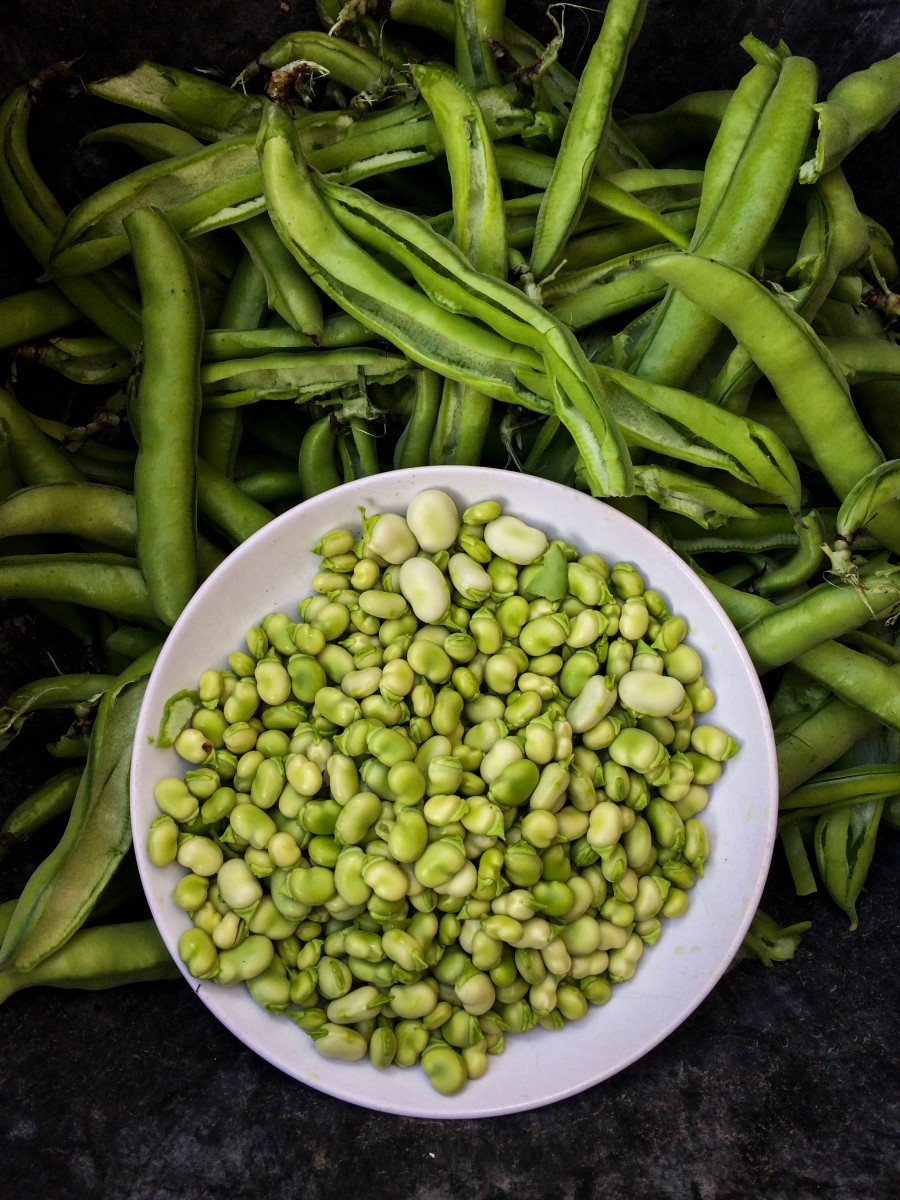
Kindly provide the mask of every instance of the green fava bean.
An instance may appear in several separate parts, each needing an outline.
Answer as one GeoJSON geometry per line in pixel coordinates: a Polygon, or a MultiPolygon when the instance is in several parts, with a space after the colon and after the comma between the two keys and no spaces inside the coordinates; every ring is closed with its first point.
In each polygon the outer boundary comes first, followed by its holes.
{"type": "Polygon", "coordinates": [[[350,846],[342,849],[335,864],[333,876],[337,893],[346,904],[353,906],[366,903],[372,895],[372,889],[363,879],[363,869],[366,859],[365,853],[360,847],[350,846]]]}
{"type": "Polygon", "coordinates": [[[437,734],[448,736],[453,733],[459,723],[463,711],[464,699],[454,688],[442,688],[436,698],[434,707],[430,720],[433,728],[437,734]]]}
{"type": "Polygon", "coordinates": [[[618,693],[615,683],[611,676],[597,674],[587,679],[579,695],[575,697],[567,707],[565,716],[574,733],[584,733],[594,727],[609,713],[616,701],[618,693]]]}
{"type": "Polygon", "coordinates": [[[237,910],[248,909],[259,902],[263,894],[262,886],[247,866],[243,858],[234,858],[224,862],[217,875],[217,882],[219,893],[223,901],[232,909],[237,910]]]}
{"type": "Polygon", "coordinates": [[[518,807],[528,801],[538,784],[541,775],[537,765],[526,758],[521,758],[507,764],[491,782],[488,791],[488,799],[504,808],[518,807]]]}
{"type": "Polygon", "coordinates": [[[421,1057],[422,1066],[433,1088],[443,1095],[453,1095],[462,1090],[468,1078],[465,1062],[461,1054],[445,1043],[439,1042],[428,1045],[421,1057]]]}
{"type": "Polygon", "coordinates": [[[725,761],[737,753],[737,745],[733,738],[717,727],[709,725],[696,725],[691,732],[691,746],[693,750],[717,762],[725,761]]]}
{"type": "MultiPolygon", "coordinates": [[[[305,653],[299,653],[289,657],[286,668],[291,680],[291,689],[296,699],[305,705],[314,703],[317,693],[327,685],[328,678],[325,669],[317,659],[305,653]]],[[[313,628],[301,626],[297,628],[313,628]]]]}
{"type": "Polygon", "coordinates": [[[415,877],[423,887],[430,888],[447,884],[462,868],[466,861],[465,851],[455,842],[445,838],[440,838],[428,845],[413,867],[415,877]]]}
{"type": "Polygon", "coordinates": [[[631,670],[622,675],[618,683],[618,700],[624,707],[639,715],[658,717],[668,717],[679,709],[684,700],[685,694],[684,686],[676,679],[644,670],[631,670]]]}
{"type": "Polygon", "coordinates": [[[654,736],[646,731],[635,728],[628,728],[619,733],[609,747],[609,753],[612,759],[620,765],[643,774],[654,769],[666,761],[668,756],[666,750],[654,736]]]}
{"type": "Polygon", "coordinates": [[[363,791],[351,798],[340,810],[334,828],[334,839],[341,845],[357,845],[363,842],[369,831],[381,815],[381,799],[372,792],[363,791]]]}
{"type": "Polygon", "coordinates": [[[685,848],[685,825],[672,804],[661,797],[653,796],[645,809],[645,815],[658,845],[666,849],[673,850],[679,853],[685,848]]]}
{"type": "Polygon", "coordinates": [[[173,892],[173,900],[180,909],[189,913],[193,913],[205,903],[208,897],[209,885],[209,879],[191,873],[182,877],[178,882],[173,892]]]}
{"type": "Polygon", "coordinates": [[[362,714],[357,701],[345,695],[337,688],[328,686],[319,689],[315,697],[315,705],[321,715],[334,725],[345,728],[361,718],[362,714]]]}
{"type": "Polygon", "coordinates": [[[295,900],[314,907],[327,903],[335,894],[334,873],[327,868],[318,866],[307,867],[297,866],[289,872],[287,880],[290,893],[295,900]]]}
{"type": "Polygon", "coordinates": [[[376,901],[382,901],[389,905],[400,905],[410,890],[410,879],[402,868],[381,855],[369,854],[365,859],[362,870],[363,880],[372,890],[374,894],[369,903],[370,912],[377,906],[376,901]]]}
{"type": "Polygon", "coordinates": [[[375,1068],[382,1069],[388,1067],[393,1063],[395,1057],[397,1045],[396,1035],[391,1025],[377,1025],[369,1040],[368,1051],[370,1061],[375,1068]]]}
{"type": "Polygon", "coordinates": [[[350,1062],[364,1059],[368,1052],[368,1042],[361,1033],[345,1025],[340,1025],[327,1021],[309,1033],[317,1052],[324,1058],[350,1062]]]}
{"type": "Polygon", "coordinates": [[[285,785],[285,767],[282,759],[274,758],[266,758],[259,764],[250,787],[250,796],[253,803],[262,809],[268,809],[275,805],[285,785]]]}
{"type": "Polygon", "coordinates": [[[407,735],[397,729],[383,727],[372,729],[367,738],[366,748],[380,762],[389,767],[402,762],[412,762],[416,757],[416,748],[407,735]]]}
{"type": "Polygon", "coordinates": [[[215,977],[216,982],[225,986],[231,986],[258,976],[270,966],[274,956],[274,947],[270,939],[261,935],[252,934],[237,945],[219,952],[218,971],[215,977]]]}
{"type": "Polygon", "coordinates": [[[256,664],[255,675],[257,692],[262,703],[268,705],[276,705],[284,703],[292,695],[292,681],[287,669],[279,662],[267,659],[256,664]]]}
{"type": "Polygon", "coordinates": [[[252,803],[241,803],[234,808],[229,819],[229,824],[234,834],[240,841],[260,850],[264,849],[273,835],[278,831],[274,820],[265,812],[252,803]]]}
{"type": "Polygon", "coordinates": [[[195,874],[205,877],[216,875],[223,862],[223,854],[218,845],[209,838],[196,835],[190,835],[179,841],[176,857],[179,864],[195,874]]]}
{"type": "Polygon", "coordinates": [[[614,846],[622,835],[624,829],[621,809],[619,805],[611,801],[600,801],[591,812],[588,830],[586,836],[589,843],[600,851],[614,846]]]}
{"type": "Polygon", "coordinates": [[[284,964],[279,957],[275,956],[267,968],[259,974],[248,980],[248,990],[255,1002],[268,1011],[277,1013],[284,1012],[291,1001],[291,984],[284,964]]]}
{"type": "Polygon", "coordinates": [[[191,793],[182,779],[175,777],[168,777],[159,781],[154,788],[154,797],[158,806],[162,812],[168,815],[178,822],[186,822],[192,820],[198,812],[197,798],[191,793]]]}
{"type": "Polygon", "coordinates": [[[418,1062],[430,1039],[430,1033],[421,1020],[401,1020],[396,1025],[397,1049],[394,1061],[398,1067],[409,1067],[418,1062]]]}
{"type": "Polygon", "coordinates": [[[180,935],[178,946],[179,956],[192,976],[200,979],[211,978],[218,973],[218,953],[216,947],[208,933],[198,928],[190,928],[180,935]]]}

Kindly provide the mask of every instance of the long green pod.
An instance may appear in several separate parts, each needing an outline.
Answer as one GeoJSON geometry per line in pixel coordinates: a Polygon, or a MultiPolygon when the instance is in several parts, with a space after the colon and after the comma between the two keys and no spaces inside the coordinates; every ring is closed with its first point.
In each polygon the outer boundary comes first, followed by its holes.
{"type": "Polygon", "coordinates": [[[198,376],[203,330],[196,275],[181,238],[158,209],[135,209],[124,222],[141,287],[143,337],[141,373],[137,398],[139,451],[133,472],[137,523],[137,557],[157,613],[166,624],[172,625],[197,587],[196,489],[198,428],[201,400],[198,376]],[[175,487],[161,488],[160,480],[168,480],[175,487]]]}
{"type": "Polygon", "coordinates": [[[482,87],[498,85],[502,82],[499,67],[491,45],[501,44],[503,33],[505,0],[454,0],[454,55],[456,72],[471,87],[482,87]]]}
{"type": "Polygon", "coordinates": [[[392,80],[392,70],[383,60],[363,47],[347,40],[314,30],[303,30],[285,35],[257,57],[242,74],[244,78],[250,78],[261,66],[273,72],[299,61],[320,66],[331,79],[356,93],[371,92],[386,88],[392,80]]]}
{"type": "Polygon", "coordinates": [[[705,528],[714,527],[733,517],[752,519],[753,510],[721,489],[706,481],[671,467],[655,464],[636,464],[634,470],[636,494],[650,497],[664,510],[681,514],[705,528]]]}
{"type": "Polygon", "coordinates": [[[859,533],[869,525],[886,504],[895,504],[900,498],[900,459],[893,459],[874,468],[858,481],[845,498],[837,514],[833,547],[823,546],[823,551],[828,555],[832,572],[841,578],[852,582],[858,578],[858,570],[853,557],[853,549],[859,533]]]}
{"type": "Polygon", "coordinates": [[[779,808],[783,812],[791,810],[810,809],[852,800],[862,796],[890,796],[900,791],[900,764],[878,763],[865,765],[859,765],[816,775],[813,779],[782,797],[779,808]]]}
{"type": "MultiPolygon", "coordinates": [[[[794,517],[784,508],[760,507],[751,521],[734,520],[709,535],[702,535],[676,518],[666,518],[666,525],[670,535],[670,543],[680,552],[689,554],[712,553],[758,553],[775,549],[796,549],[798,545],[798,534],[794,517]]],[[[817,509],[825,525],[827,537],[833,532],[836,509],[817,509]]],[[[867,549],[877,545],[873,538],[867,542],[867,549]]]]}
{"type": "Polygon", "coordinates": [[[274,518],[274,514],[247,495],[227,476],[216,470],[200,456],[197,467],[197,507],[200,514],[227,537],[234,545],[238,545],[274,518]]]}
{"type": "Polygon", "coordinates": [[[47,336],[76,321],[82,315],[54,284],[44,284],[36,288],[0,299],[0,350],[47,336]]]}
{"type": "Polygon", "coordinates": [[[108,143],[125,145],[136,152],[149,163],[192,153],[201,148],[202,143],[191,134],[171,125],[159,121],[149,122],[136,121],[117,124],[90,132],[81,139],[81,145],[102,144],[108,143]]]}
{"type": "Polygon", "coordinates": [[[757,592],[767,597],[791,590],[804,584],[821,568],[825,555],[823,548],[825,529],[824,522],[816,510],[795,517],[795,525],[797,532],[797,543],[794,552],[786,562],[770,567],[756,583],[757,592]]]}
{"type": "Polygon", "coordinates": [[[673,458],[701,467],[725,470],[745,482],[752,483],[752,478],[733,457],[696,434],[693,430],[682,426],[638,399],[630,387],[620,387],[615,375],[604,376],[604,385],[612,413],[628,445],[650,450],[660,456],[673,458]]]}
{"type": "MultiPolygon", "coordinates": [[[[459,75],[439,63],[413,66],[412,75],[437,124],[444,146],[451,182],[454,242],[479,271],[501,277],[505,275],[507,234],[502,190],[490,138],[475,97],[459,75]]],[[[477,463],[480,459],[492,407],[491,399],[479,389],[456,380],[446,380],[430,453],[431,462],[477,463]]],[[[475,19],[474,6],[466,5],[465,17],[475,19]]],[[[457,9],[458,30],[463,17],[463,6],[457,9]]]]}
{"type": "Polygon", "coordinates": [[[115,680],[115,676],[91,674],[85,673],[52,676],[33,680],[15,690],[0,709],[0,748],[6,748],[21,730],[29,716],[36,711],[55,709],[72,709],[82,715],[89,713],[92,707],[115,680]]]}
{"type": "Polygon", "coordinates": [[[30,987],[43,986],[72,989],[101,990],[132,983],[145,983],[179,978],[180,973],[153,921],[145,920],[81,929],[59,948],[28,971],[0,970],[0,1003],[16,992],[30,987]]]}
{"type": "MultiPolygon", "coordinates": [[[[596,175],[587,182],[587,200],[611,211],[626,219],[636,220],[654,230],[665,240],[681,248],[687,248],[688,240],[680,230],[653,208],[623,188],[596,175]]],[[[498,170],[503,179],[523,183],[533,188],[547,189],[554,172],[554,164],[559,160],[534,150],[514,144],[497,144],[494,149],[498,170]]]]}
{"type": "MultiPolygon", "coordinates": [[[[839,699],[870,714],[885,725],[900,729],[900,690],[897,685],[897,671],[869,654],[860,652],[833,640],[825,640],[807,649],[798,644],[796,654],[789,654],[789,659],[808,676],[827,687],[839,699]]],[[[739,630],[764,616],[777,614],[780,607],[763,597],[728,586],[693,563],[693,568],[739,630]]],[[[801,629],[800,637],[808,637],[808,631],[801,629]]]]}
{"type": "MultiPolygon", "coordinates": [[[[65,213],[34,167],[27,146],[28,123],[33,103],[32,93],[25,84],[11,92],[0,108],[0,202],[13,229],[41,266],[47,267],[56,235],[65,218],[65,213]]],[[[140,327],[133,297],[119,280],[106,272],[101,272],[82,279],[57,281],[58,288],[72,305],[96,324],[101,330],[124,346],[135,347],[140,339],[140,327]]]]}
{"type": "MultiPolygon", "coordinates": [[[[798,285],[784,297],[806,321],[812,322],[841,273],[854,265],[865,255],[869,241],[866,223],[858,209],[851,189],[842,171],[836,167],[819,179],[812,189],[807,211],[808,222],[799,247],[796,260],[787,273],[789,278],[798,281],[798,285]]],[[[753,383],[759,378],[759,371],[746,348],[740,342],[731,353],[708,390],[709,400],[733,410],[743,396],[749,396],[753,383]]]]}
{"type": "Polygon", "coordinates": [[[576,440],[585,463],[585,472],[595,495],[629,495],[632,488],[630,461],[623,439],[609,413],[601,387],[572,332],[512,285],[479,273],[457,249],[417,216],[379,204],[360,192],[323,181],[322,192],[341,224],[373,248],[389,254],[410,271],[420,285],[449,309],[464,312],[490,326],[495,332],[536,350],[546,363],[546,372],[537,373],[527,368],[518,372],[518,377],[549,401],[576,440]]]}
{"type": "Polygon", "coordinates": [[[860,337],[835,337],[823,336],[822,341],[839,365],[850,385],[876,380],[900,378],[900,345],[886,338],[860,337]]]}
{"type": "Polygon", "coordinates": [[[307,275],[282,243],[267,216],[262,214],[236,225],[236,231],[266,283],[269,308],[279,313],[292,328],[315,339],[321,338],[323,330],[323,318],[321,300],[318,292],[307,275]]]}
{"type": "Polygon", "coordinates": [[[12,452],[12,463],[18,477],[24,485],[83,481],[85,477],[65,452],[57,447],[54,443],[37,425],[32,417],[18,402],[13,394],[0,387],[0,418],[7,432],[12,452]]]}
{"type": "Polygon", "coordinates": [[[811,183],[836,166],[869,134],[883,128],[900,109],[900,52],[843,78],[829,92],[824,102],[814,105],[818,130],[813,157],[803,162],[799,170],[800,183],[811,183]]]}
{"type": "Polygon", "coordinates": [[[377,334],[346,313],[338,312],[325,317],[322,336],[315,340],[286,326],[244,327],[208,329],[204,335],[203,348],[203,362],[207,364],[227,360],[261,356],[288,350],[347,349],[378,340],[377,334]]]}
{"type": "Polygon", "coordinates": [[[395,445],[393,463],[395,469],[426,465],[429,461],[432,446],[435,440],[435,431],[442,409],[444,382],[435,371],[419,370],[414,374],[411,409],[405,425],[395,445]]]}
{"type": "Polygon", "coordinates": [[[868,712],[884,724],[900,731],[900,690],[895,669],[866,653],[860,652],[838,642],[828,641],[801,654],[793,661],[805,674],[828,687],[839,698],[868,712]]]}
{"type": "Polygon", "coordinates": [[[292,469],[263,471],[243,477],[236,481],[241,491],[252,499],[264,505],[268,505],[285,500],[301,498],[302,490],[298,472],[292,469]]]}
{"type": "MultiPolygon", "coordinates": [[[[735,165],[729,181],[704,227],[696,229],[691,245],[691,252],[749,271],[769,239],[795,180],[797,167],[804,151],[811,124],[817,74],[814,65],[805,58],[788,58],[783,64],[777,81],[735,165]]],[[[719,334],[720,323],[710,311],[680,292],[670,292],[659,309],[654,325],[633,356],[633,371],[645,378],[675,386],[685,386],[719,334]]]]}
{"type": "Polygon", "coordinates": [[[645,203],[660,210],[677,207],[682,204],[696,202],[699,208],[700,191],[704,181],[704,171],[685,168],[630,168],[606,174],[606,180],[633,195],[639,195],[645,203]]]}
{"type": "Polygon", "coordinates": [[[650,162],[656,163],[666,159],[692,143],[712,144],[733,96],[732,90],[721,89],[693,92],[680,98],[662,110],[625,117],[621,122],[622,131],[650,162]]]}
{"type": "Polygon", "coordinates": [[[0,826],[0,861],[8,855],[12,849],[56,818],[70,811],[75,799],[83,770],[81,764],[66,769],[47,780],[32,791],[9,812],[0,826]]]}
{"type": "Polygon", "coordinates": [[[203,410],[239,407],[262,399],[302,401],[355,385],[359,379],[386,384],[394,383],[411,369],[410,361],[399,354],[389,354],[371,347],[264,355],[248,359],[203,364],[199,375],[203,396],[203,410]]]}
{"type": "Polygon", "coordinates": [[[777,606],[774,612],[766,614],[740,627],[741,636],[759,674],[794,659],[805,650],[858,628],[870,621],[889,617],[900,603],[900,568],[863,571],[854,584],[823,583],[800,596],[777,606]]]}
{"type": "Polygon", "coordinates": [[[548,304],[548,311],[573,330],[579,331],[621,314],[641,309],[646,310],[664,297],[666,290],[665,284],[642,267],[644,259],[663,251],[659,246],[653,246],[650,255],[643,251],[623,259],[605,278],[556,302],[548,304]]]}
{"type": "Polygon", "coordinates": [[[131,844],[128,785],[134,730],[147,679],[158,654],[158,647],[129,666],[103,696],[92,731],[90,751],[67,826],[56,848],[36,869],[23,890],[0,949],[0,965],[27,972],[61,947],[89,916],[94,903],[131,844]]]}
{"type": "Polygon", "coordinates": [[[500,276],[506,272],[506,218],[503,205],[503,195],[489,132],[475,96],[456,73],[440,63],[415,64],[411,70],[415,82],[433,115],[443,142],[450,174],[454,227],[453,240],[479,271],[500,276]]]}
{"type": "Polygon", "coordinates": [[[124,223],[132,212],[156,206],[163,211],[178,233],[213,228],[217,223],[228,224],[262,210],[258,164],[251,137],[242,137],[216,143],[183,157],[152,163],[111,182],[74,207],[57,234],[49,265],[56,279],[93,271],[114,261],[130,250],[124,223]]]}
{"type": "Polygon", "coordinates": [[[327,415],[314,422],[304,435],[299,456],[298,466],[302,489],[303,498],[308,499],[343,483],[338,471],[334,459],[338,436],[336,425],[331,415],[327,415]]]}
{"type": "MultiPolygon", "coordinates": [[[[835,362],[805,320],[786,308],[749,274],[693,254],[656,256],[647,267],[731,329],[769,380],[784,407],[797,424],[819,468],[839,498],[843,499],[859,479],[883,461],[877,447],[872,443],[855,410],[846,383],[835,362]],[[809,396],[817,398],[814,406],[809,403],[809,396]]],[[[890,549],[900,550],[900,508],[891,504],[870,523],[870,531],[890,549]]]]}
{"type": "MultiPolygon", "coordinates": [[[[640,222],[631,219],[574,234],[566,244],[559,271],[552,280],[542,286],[542,294],[547,295],[547,288],[556,288],[571,276],[578,276],[583,272],[601,269],[601,265],[660,243],[656,233],[640,222]]],[[[693,230],[698,206],[691,205],[682,209],[665,212],[666,219],[688,238],[693,230]]],[[[509,220],[511,210],[507,207],[507,216],[509,220]]]]}
{"type": "MultiPolygon", "coordinates": [[[[602,296],[605,292],[615,290],[610,285],[631,277],[640,278],[642,265],[648,258],[671,251],[671,244],[653,240],[644,246],[629,247],[620,255],[571,272],[559,274],[541,286],[540,293],[543,304],[568,324],[575,327],[569,316],[573,314],[579,328],[586,324],[577,306],[587,292],[602,296]]],[[[654,287],[660,282],[654,280],[654,287]]]]}
{"type": "Polygon", "coordinates": [[[800,314],[811,322],[839,276],[865,257],[869,246],[869,232],[866,220],[858,209],[852,189],[840,167],[835,167],[819,178],[813,190],[813,216],[820,210],[823,229],[821,239],[814,233],[810,245],[805,235],[801,242],[797,261],[789,271],[789,276],[800,279],[800,286],[794,295],[800,314]]]}
{"type": "Polygon", "coordinates": [[[800,480],[796,465],[781,441],[765,427],[751,420],[727,412],[684,390],[651,384],[625,372],[595,363],[594,368],[608,386],[617,386],[643,404],[682,426],[689,432],[727,454],[741,468],[730,472],[777,496],[794,511],[800,504],[800,480]]]}
{"type": "Polygon", "coordinates": [[[65,534],[103,545],[124,555],[134,555],[136,545],[137,527],[134,495],[126,490],[86,481],[38,484],[19,490],[0,504],[0,538],[34,534],[65,534]]]}
{"type": "Polygon", "coordinates": [[[129,72],[101,79],[88,85],[88,91],[99,98],[138,110],[207,141],[254,132],[258,125],[262,106],[261,98],[223,85],[206,76],[145,60],[129,72]]]}
{"type": "MultiPolygon", "coordinates": [[[[776,738],[776,754],[778,767],[779,795],[785,797],[832,764],[865,736],[878,728],[878,722],[873,715],[832,696],[817,710],[787,732],[776,738]]],[[[900,671],[896,681],[900,686],[900,671]]]]}
{"type": "Polygon", "coordinates": [[[874,853],[878,828],[885,805],[885,797],[881,796],[864,803],[845,806],[836,811],[822,814],[817,822],[813,838],[819,872],[830,895],[850,919],[850,931],[856,929],[858,922],[856,902],[865,882],[874,853]]]}
{"type": "Polygon", "coordinates": [[[259,148],[270,214],[282,239],[317,284],[353,316],[384,337],[414,360],[447,376],[474,383],[494,397],[535,407],[538,398],[518,381],[517,371],[526,366],[539,366],[539,359],[478,323],[443,309],[397,278],[357,244],[341,229],[309,174],[289,119],[273,105],[269,107],[261,127],[259,148]]]}
{"type": "Polygon", "coordinates": [[[131,352],[111,339],[87,337],[81,338],[67,338],[57,337],[37,346],[20,347],[15,354],[19,358],[35,362],[78,384],[92,386],[120,383],[128,380],[134,369],[134,360],[131,352]]]}
{"type": "Polygon", "coordinates": [[[629,51],[639,33],[646,9],[646,0],[609,0],[601,28],[582,73],[560,147],[538,216],[531,259],[532,271],[539,282],[552,269],[588,198],[590,181],[610,117],[612,104],[622,80],[629,51]]]}
{"type": "Polygon", "coordinates": [[[722,200],[762,111],[778,80],[778,71],[769,65],[756,64],[742,78],[733,92],[723,113],[705,164],[695,236],[701,236],[722,200]]]}
{"type": "Polygon", "coordinates": [[[12,716],[0,726],[0,733],[5,732],[8,723],[30,712],[55,708],[73,707],[81,703],[95,701],[116,682],[116,676],[82,673],[52,676],[33,680],[15,690],[9,697],[3,708],[10,711],[12,716]]]}
{"type": "Polygon", "coordinates": [[[114,554],[75,553],[38,553],[0,557],[0,598],[36,601],[64,601],[157,625],[157,615],[142,575],[134,559],[114,554]]]}
{"type": "Polygon", "coordinates": [[[893,459],[874,468],[856,483],[844,499],[838,511],[835,532],[835,548],[845,548],[848,552],[858,532],[868,526],[886,504],[894,503],[900,499],[900,459],[893,459]]]}

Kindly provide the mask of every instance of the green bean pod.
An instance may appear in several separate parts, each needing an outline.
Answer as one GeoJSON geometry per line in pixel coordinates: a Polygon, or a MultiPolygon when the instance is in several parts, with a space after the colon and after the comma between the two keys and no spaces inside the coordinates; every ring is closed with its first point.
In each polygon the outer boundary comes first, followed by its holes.
{"type": "Polygon", "coordinates": [[[158,616],[171,626],[196,589],[198,580],[196,515],[197,507],[197,450],[200,408],[198,376],[203,330],[196,276],[182,241],[158,209],[135,209],[124,221],[141,288],[143,340],[141,377],[137,401],[139,415],[139,450],[135,468],[135,494],[138,560],[158,616]],[[160,489],[160,478],[178,483],[174,489],[160,489]]]}
{"type": "Polygon", "coordinates": [[[539,281],[552,269],[587,199],[587,189],[610,116],[612,104],[623,76],[628,52],[640,29],[646,8],[646,0],[609,0],[602,26],[579,81],[552,175],[539,211],[532,253],[532,270],[539,281]]]}
{"type": "Polygon", "coordinates": [[[0,963],[17,971],[29,971],[61,947],[88,917],[99,895],[131,843],[128,794],[128,778],[135,725],[147,678],[158,653],[157,649],[131,665],[105,694],[98,711],[91,740],[91,748],[68,823],[59,844],[38,867],[25,886],[0,950],[0,963]]]}
{"type": "MultiPolygon", "coordinates": [[[[809,445],[818,466],[838,496],[844,498],[858,480],[881,463],[882,458],[866,432],[850,400],[848,387],[834,362],[806,322],[785,308],[750,275],[720,263],[691,255],[654,257],[651,269],[729,327],[764,372],[809,445]],[[813,386],[819,399],[814,417],[805,399],[813,386]],[[833,436],[833,429],[841,429],[840,439],[833,436]]],[[[900,519],[896,505],[888,505],[870,524],[871,531],[890,549],[900,549],[900,519]]]]}

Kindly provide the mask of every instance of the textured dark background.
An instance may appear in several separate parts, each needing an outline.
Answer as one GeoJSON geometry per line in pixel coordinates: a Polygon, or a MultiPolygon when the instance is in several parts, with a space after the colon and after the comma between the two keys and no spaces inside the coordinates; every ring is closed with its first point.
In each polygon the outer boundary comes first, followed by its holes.
{"type": "MultiPolygon", "coordinates": [[[[93,994],[43,991],[20,993],[0,1008],[0,1190],[10,1198],[150,1197],[164,1199],[277,1196],[424,1200],[617,1197],[668,1200],[808,1200],[888,1200],[899,1192],[896,927],[900,860],[897,838],[881,837],[856,933],[824,897],[795,898],[778,855],[763,902],[769,911],[786,921],[810,918],[814,924],[794,962],[773,968],[742,962],[668,1041],[620,1076],[551,1108],[486,1122],[426,1122],[385,1116],[346,1105],[296,1083],[254,1056],[216,1022],[181,981],[93,994]]],[[[0,93],[55,61],[75,59],[84,80],[127,69],[144,57],[232,77],[255,53],[292,28],[316,27],[311,5],[265,0],[210,0],[191,5],[171,0],[7,0],[0,12],[0,93]]],[[[823,92],[842,75],[900,50],[900,3],[857,0],[653,0],[617,103],[620,114],[658,109],[688,91],[733,86],[749,62],[737,43],[747,31],[813,58],[820,66],[823,92]]],[[[81,93],[67,100],[58,89],[42,100],[33,122],[33,155],[67,206],[131,161],[110,148],[76,149],[82,133],[119,117],[81,93]]],[[[0,696],[30,677],[79,666],[79,650],[18,605],[0,605],[0,696]]],[[[898,132],[893,126],[857,150],[845,166],[863,209],[897,233],[898,132]]],[[[42,745],[65,727],[50,717],[31,726],[0,759],[0,814],[53,770],[42,745]]],[[[0,866],[0,900],[14,896],[59,832],[57,827],[0,866]]],[[[30,285],[35,272],[0,221],[0,292],[30,285]]],[[[564,60],[579,67],[597,18],[571,8],[564,60]]],[[[552,34],[541,4],[509,2],[509,15],[544,38],[552,34]]],[[[66,399],[49,386],[28,400],[51,411],[66,399]]]]}

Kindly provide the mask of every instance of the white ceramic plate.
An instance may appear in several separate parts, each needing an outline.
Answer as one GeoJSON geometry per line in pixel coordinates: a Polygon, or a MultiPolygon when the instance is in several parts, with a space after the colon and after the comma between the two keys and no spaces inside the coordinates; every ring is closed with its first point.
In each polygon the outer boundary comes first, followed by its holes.
{"type": "Polygon", "coordinates": [[[140,873],[154,918],[176,962],[178,938],[190,921],[169,899],[182,868],[155,869],[146,856],[146,830],[157,811],[152,792],[158,778],[185,770],[175,753],[152,745],[165,701],[178,690],[195,686],[203,669],[226,665],[227,654],[243,646],[244,632],[270,610],[294,614],[318,564],[310,549],[321,535],[335,527],[359,528],[359,505],[369,512],[403,511],[411,498],[425,487],[443,487],[463,506],[494,497],[509,511],[588,552],[635,563],[649,586],[663,593],[673,614],[683,615],[690,625],[689,640],[704,657],[706,676],[719,699],[709,719],[733,733],[741,752],[727,764],[703,816],[712,844],[711,858],[684,917],[665,922],[661,941],[646,950],[633,980],[615,987],[611,1001],[558,1032],[535,1031],[507,1038],[505,1053],[490,1059],[488,1073],[451,1098],[434,1092],[420,1068],[377,1070],[366,1062],[346,1063],[321,1059],[309,1038],[286,1017],[270,1015],[255,1004],[243,986],[228,989],[184,975],[207,1007],[244,1043],[286,1073],[323,1092],[372,1109],[417,1117],[473,1119],[536,1108],[579,1092],[617,1073],[656,1046],[695,1009],[723,974],[740,945],[764,885],[774,841],[777,804],[776,760],[767,708],[759,682],[736,631],[709,592],[672,551],[642,527],[610,507],[573,490],[532,477],[498,470],[435,467],[386,473],[346,485],[309,500],[276,519],[238,548],[200,588],[169,635],[149,683],[138,723],[131,776],[132,818],[140,873]]]}

